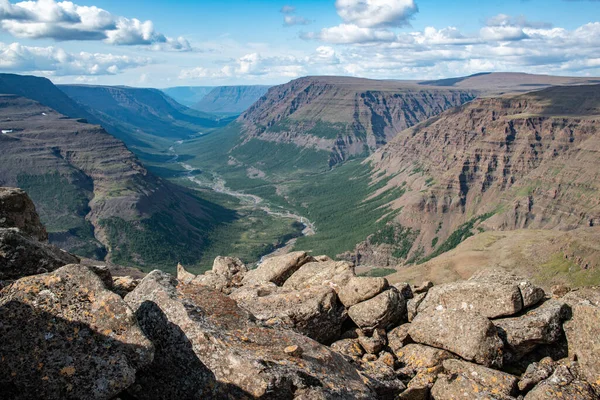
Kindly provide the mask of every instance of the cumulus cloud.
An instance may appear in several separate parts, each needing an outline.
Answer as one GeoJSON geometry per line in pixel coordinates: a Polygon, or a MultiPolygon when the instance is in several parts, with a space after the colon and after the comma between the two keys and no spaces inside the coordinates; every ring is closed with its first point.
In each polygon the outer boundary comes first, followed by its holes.
{"type": "Polygon", "coordinates": [[[383,29],[375,29],[365,28],[352,24],[340,24],[340,25],[328,28],[324,28],[319,32],[302,33],[301,37],[305,39],[313,39],[333,44],[358,44],[380,42],[392,42],[396,40],[396,35],[391,31],[383,29]]]}
{"type": "Polygon", "coordinates": [[[311,21],[305,18],[300,16],[291,15],[287,15],[285,16],[284,17],[284,25],[286,26],[303,25],[307,25],[311,23],[311,21]]]}
{"type": "Polygon", "coordinates": [[[190,51],[192,46],[183,38],[170,38],[156,31],[151,21],[143,21],[113,15],[107,11],[94,6],[81,6],[68,1],[58,2],[54,0],[46,0],[26,1],[13,4],[6,0],[0,0],[0,28],[18,38],[39,39],[53,39],[58,41],[77,40],[102,40],[107,43],[117,45],[151,45],[156,49],[163,50],[190,51]]]}
{"type": "Polygon", "coordinates": [[[0,70],[5,71],[38,73],[50,76],[64,76],[73,75],[86,76],[115,75],[125,70],[150,64],[152,60],[142,57],[133,57],[121,55],[82,52],[78,53],[70,53],[60,48],[54,47],[37,47],[25,46],[19,43],[5,44],[0,42],[0,70]]]}
{"type": "Polygon", "coordinates": [[[340,17],[348,24],[354,24],[363,28],[374,28],[399,27],[407,25],[409,20],[414,14],[418,12],[418,8],[414,0],[336,0],[335,6],[340,17]]]}

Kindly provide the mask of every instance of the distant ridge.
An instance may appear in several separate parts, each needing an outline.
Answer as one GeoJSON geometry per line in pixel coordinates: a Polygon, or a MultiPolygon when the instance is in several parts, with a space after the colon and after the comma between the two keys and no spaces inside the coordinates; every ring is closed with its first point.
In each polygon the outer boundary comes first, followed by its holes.
{"type": "Polygon", "coordinates": [[[205,112],[219,114],[240,114],[248,109],[254,103],[259,100],[262,96],[266,94],[270,86],[249,85],[251,86],[222,86],[214,88],[199,101],[192,105],[192,108],[205,112]]]}

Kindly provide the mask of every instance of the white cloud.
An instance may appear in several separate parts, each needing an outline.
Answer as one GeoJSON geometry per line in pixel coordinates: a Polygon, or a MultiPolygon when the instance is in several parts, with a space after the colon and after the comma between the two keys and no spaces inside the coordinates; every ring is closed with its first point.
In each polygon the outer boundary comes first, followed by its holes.
{"type": "Polygon", "coordinates": [[[147,58],[108,54],[83,52],[77,53],[69,53],[60,48],[52,47],[35,47],[25,46],[18,43],[6,44],[0,42],[0,70],[5,71],[38,73],[49,76],[84,76],[115,75],[124,70],[151,64],[151,60],[147,58]]]}
{"type": "Polygon", "coordinates": [[[286,26],[303,25],[307,25],[311,23],[311,21],[303,17],[299,16],[290,15],[286,15],[285,17],[284,15],[284,25],[286,26]]]}
{"type": "Polygon", "coordinates": [[[107,11],[94,6],[81,6],[68,1],[58,2],[54,0],[46,0],[26,1],[13,4],[6,0],[0,0],[0,28],[18,38],[39,39],[50,38],[58,41],[75,40],[102,40],[108,44],[119,45],[149,45],[158,50],[165,50],[188,51],[192,48],[184,38],[170,38],[155,30],[152,21],[142,21],[113,15],[107,11]]]}
{"type": "Polygon", "coordinates": [[[296,8],[294,6],[288,5],[284,5],[280,10],[281,13],[286,14],[292,14],[296,12],[296,8]]]}
{"type": "Polygon", "coordinates": [[[407,25],[409,20],[414,14],[418,12],[418,8],[414,0],[336,0],[335,6],[340,17],[348,24],[354,24],[360,27],[367,28],[401,27],[407,25]]]}
{"type": "Polygon", "coordinates": [[[360,27],[353,24],[340,24],[340,25],[328,28],[323,28],[320,32],[314,33],[306,33],[301,36],[306,39],[314,39],[328,43],[335,44],[356,44],[380,42],[392,42],[396,40],[396,35],[391,31],[383,29],[375,29],[360,27]]]}

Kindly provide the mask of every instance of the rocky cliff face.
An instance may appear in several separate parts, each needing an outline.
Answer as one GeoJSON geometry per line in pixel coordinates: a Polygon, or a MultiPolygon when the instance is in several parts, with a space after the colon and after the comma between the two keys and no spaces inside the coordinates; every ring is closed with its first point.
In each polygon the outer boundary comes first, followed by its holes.
{"type": "MultiPolygon", "coordinates": [[[[598,170],[590,166],[598,164],[600,113],[600,87],[592,86],[559,87],[521,96],[482,99],[444,113],[400,134],[388,145],[381,149],[369,159],[374,171],[374,181],[384,176],[391,177],[389,185],[404,188],[405,194],[391,205],[399,212],[395,223],[418,233],[408,257],[417,258],[449,250],[475,230],[533,228],[569,230],[579,227],[597,225],[600,214],[598,170]]],[[[378,244],[370,240],[357,249],[359,256],[377,253],[378,244]]]]}
{"type": "Polygon", "coordinates": [[[274,142],[292,143],[300,147],[326,150],[331,153],[330,164],[335,164],[352,156],[368,154],[385,144],[399,132],[447,109],[472,100],[476,95],[476,91],[425,87],[406,82],[372,81],[352,78],[330,77],[309,77],[295,80],[287,84],[271,88],[267,94],[248,109],[238,120],[245,125],[245,137],[274,142]]]}
{"type": "Polygon", "coordinates": [[[193,104],[192,108],[200,111],[217,114],[234,114],[238,115],[245,111],[254,103],[267,93],[269,86],[254,85],[252,86],[223,86],[214,88],[201,99],[193,104]]]}
{"type": "Polygon", "coordinates": [[[222,399],[457,399],[597,399],[600,394],[600,349],[592,345],[600,332],[600,291],[596,288],[573,290],[565,286],[553,287],[551,295],[528,280],[498,268],[478,271],[467,280],[434,286],[429,281],[417,287],[404,282],[391,286],[385,278],[356,277],[353,264],[297,252],[268,259],[251,272],[237,259],[218,256],[210,272],[195,277],[179,265],[177,278],[157,270],[140,279],[111,278],[110,269],[80,265],[55,266],[43,273],[14,269],[10,281],[0,286],[0,353],[4,368],[0,368],[0,390],[8,399],[105,399],[126,398],[156,400],[191,398],[222,399]]]}

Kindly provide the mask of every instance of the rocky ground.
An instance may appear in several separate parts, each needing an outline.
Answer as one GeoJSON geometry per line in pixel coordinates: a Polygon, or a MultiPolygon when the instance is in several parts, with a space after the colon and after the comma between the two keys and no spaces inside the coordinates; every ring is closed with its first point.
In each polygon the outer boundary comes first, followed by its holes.
{"type": "Polygon", "coordinates": [[[4,399],[434,399],[597,399],[600,394],[600,290],[594,288],[574,289],[558,285],[549,292],[502,269],[483,269],[467,280],[437,285],[427,282],[415,287],[406,283],[391,284],[384,278],[357,277],[352,264],[298,252],[270,258],[252,271],[237,259],[218,256],[211,271],[196,277],[180,265],[176,277],[157,270],[143,277],[113,276],[111,266],[82,265],[79,259],[45,243],[45,232],[25,192],[3,188],[0,203],[0,389],[4,399]]]}

